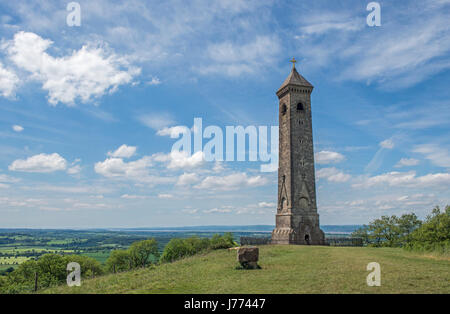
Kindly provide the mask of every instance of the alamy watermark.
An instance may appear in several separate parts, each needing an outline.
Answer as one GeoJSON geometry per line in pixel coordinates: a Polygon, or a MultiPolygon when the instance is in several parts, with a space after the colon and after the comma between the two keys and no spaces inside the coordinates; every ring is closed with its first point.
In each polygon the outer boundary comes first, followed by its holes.
{"type": "Polygon", "coordinates": [[[381,26],[381,7],[379,3],[377,2],[369,2],[366,8],[367,11],[371,11],[368,15],[366,19],[367,24],[369,27],[380,26],[381,26]]]}
{"type": "Polygon", "coordinates": [[[371,271],[368,275],[366,279],[367,285],[370,286],[381,286],[381,268],[379,263],[375,262],[372,262],[367,265],[367,271],[371,271]]]}
{"type": "Polygon", "coordinates": [[[272,172],[278,170],[278,148],[279,126],[269,126],[226,126],[224,131],[220,126],[211,125],[203,128],[203,122],[202,118],[194,118],[194,124],[192,128],[185,126],[179,126],[158,132],[160,134],[169,135],[173,138],[180,138],[172,145],[172,152],[181,152],[188,156],[202,152],[204,161],[242,161],[261,162],[263,163],[260,168],[261,172],[272,172]]]}
{"type": "Polygon", "coordinates": [[[69,13],[66,18],[66,22],[69,27],[72,27],[77,26],[77,27],[81,26],[81,7],[79,3],[77,2],[70,2],[69,4],[68,2],[66,9],[69,13]]]}
{"type": "Polygon", "coordinates": [[[77,286],[81,286],[81,268],[80,264],[75,262],[72,262],[67,264],[67,271],[71,271],[70,272],[67,277],[66,281],[68,286],[70,287],[77,286]]]}

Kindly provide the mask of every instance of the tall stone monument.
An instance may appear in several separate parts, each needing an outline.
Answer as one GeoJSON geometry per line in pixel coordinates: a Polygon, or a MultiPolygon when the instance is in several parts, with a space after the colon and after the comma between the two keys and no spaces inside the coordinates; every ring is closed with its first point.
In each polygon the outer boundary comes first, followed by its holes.
{"type": "Polygon", "coordinates": [[[272,233],[272,244],[302,244],[321,245],[325,244],[325,236],[319,225],[319,216],[317,212],[315,181],[315,173],[313,143],[311,105],[311,94],[313,87],[307,80],[298,73],[295,67],[296,59],[292,59],[293,66],[290,74],[276,93],[279,99],[279,158],[278,181],[278,202],[276,218],[276,227],[272,233]]]}

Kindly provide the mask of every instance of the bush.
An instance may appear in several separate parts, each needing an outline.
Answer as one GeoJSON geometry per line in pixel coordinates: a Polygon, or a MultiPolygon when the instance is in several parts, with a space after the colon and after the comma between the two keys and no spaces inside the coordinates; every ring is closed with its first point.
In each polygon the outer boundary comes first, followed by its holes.
{"type": "MultiPolygon", "coordinates": [[[[194,237],[186,239],[176,238],[171,239],[166,246],[160,259],[160,262],[164,263],[167,262],[171,262],[182,258],[188,256],[190,256],[202,251],[203,245],[202,246],[203,241],[201,239],[194,237]]],[[[209,248],[209,243],[208,243],[204,249],[209,248]]]]}
{"type": "Polygon", "coordinates": [[[180,238],[173,238],[166,246],[160,259],[161,263],[171,262],[189,256],[191,256],[210,249],[212,250],[221,249],[232,247],[237,244],[233,241],[233,237],[231,233],[227,233],[222,236],[217,234],[212,237],[212,239],[193,237],[184,239],[180,238]]]}
{"type": "Polygon", "coordinates": [[[158,257],[159,253],[158,252],[157,241],[154,239],[144,240],[135,242],[131,245],[129,249],[129,253],[135,267],[146,267],[149,262],[149,259],[151,256],[158,257]]]}
{"type": "Polygon", "coordinates": [[[450,206],[446,206],[445,210],[443,213],[437,205],[433,210],[431,215],[427,216],[426,220],[421,226],[421,227],[415,230],[410,235],[409,240],[404,247],[409,250],[422,251],[434,251],[440,253],[450,253],[450,206]]]}
{"type": "Polygon", "coordinates": [[[110,272],[119,272],[123,271],[130,270],[137,267],[145,267],[153,261],[153,262],[157,261],[159,257],[158,246],[156,239],[148,239],[146,240],[138,241],[131,244],[128,250],[115,250],[111,252],[109,257],[106,262],[106,269],[110,272]]]}
{"type": "Polygon", "coordinates": [[[210,246],[213,250],[217,249],[221,249],[228,248],[235,246],[236,244],[233,239],[233,237],[231,233],[225,233],[222,237],[217,234],[212,237],[210,246]]]}
{"type": "Polygon", "coordinates": [[[120,272],[132,269],[133,266],[131,256],[128,250],[115,250],[111,252],[109,257],[106,262],[106,267],[109,272],[120,272]]]}

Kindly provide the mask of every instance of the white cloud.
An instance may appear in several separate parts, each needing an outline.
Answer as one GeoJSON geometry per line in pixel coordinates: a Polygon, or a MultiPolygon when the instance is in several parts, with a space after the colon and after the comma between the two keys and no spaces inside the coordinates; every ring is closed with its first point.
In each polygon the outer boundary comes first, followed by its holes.
{"type": "Polygon", "coordinates": [[[419,164],[419,160],[412,158],[401,158],[394,167],[398,168],[403,167],[415,166],[419,164]]]}
{"type": "Polygon", "coordinates": [[[198,213],[198,209],[183,209],[182,212],[185,213],[190,214],[194,214],[198,213]]]}
{"type": "Polygon", "coordinates": [[[0,175],[0,182],[3,183],[15,183],[20,181],[21,180],[7,175],[1,174],[0,175]]]}
{"type": "Polygon", "coordinates": [[[111,207],[106,204],[102,203],[87,203],[77,202],[72,204],[72,208],[75,209],[106,209],[111,207]]]}
{"type": "Polygon", "coordinates": [[[219,173],[225,170],[224,163],[221,161],[216,161],[214,166],[212,170],[214,171],[212,172],[219,173]]]}
{"type": "Polygon", "coordinates": [[[146,186],[144,187],[153,186],[159,184],[172,184],[176,182],[176,177],[164,175],[166,176],[159,175],[161,169],[156,169],[152,168],[154,165],[153,161],[157,159],[153,156],[146,156],[134,161],[126,162],[121,158],[108,158],[101,162],[97,162],[94,166],[95,172],[108,178],[113,178],[121,180],[129,180],[134,181],[141,186],[146,186]],[[158,170],[158,174],[154,175],[158,170]]]}
{"type": "Polygon", "coordinates": [[[0,95],[7,98],[13,96],[16,88],[19,83],[19,79],[16,74],[9,70],[3,67],[3,65],[0,61],[0,95]]]}
{"type": "Polygon", "coordinates": [[[81,171],[82,168],[81,167],[78,163],[81,162],[81,159],[76,159],[70,166],[67,170],[67,173],[71,175],[78,175],[81,171]]]}
{"type": "Polygon", "coordinates": [[[158,198],[165,199],[170,199],[174,198],[174,195],[170,194],[166,194],[162,193],[163,194],[158,194],[158,198]]]}
{"type": "Polygon", "coordinates": [[[423,144],[421,145],[417,145],[413,148],[413,152],[423,154],[425,158],[429,160],[434,164],[441,167],[450,167],[450,152],[446,149],[435,144],[423,144]]]}
{"type": "Polygon", "coordinates": [[[258,202],[258,207],[263,208],[274,208],[278,205],[276,203],[264,202],[260,202],[259,204],[258,202]]]}
{"type": "Polygon", "coordinates": [[[214,213],[231,213],[232,211],[231,209],[227,208],[214,208],[207,210],[203,210],[203,213],[209,214],[214,213]]]}
{"type": "Polygon", "coordinates": [[[45,173],[55,172],[56,171],[65,170],[67,166],[66,160],[57,153],[49,154],[45,154],[41,154],[30,157],[25,160],[16,160],[9,166],[9,170],[14,171],[30,172],[45,173]]]}
{"type": "Polygon", "coordinates": [[[180,134],[187,133],[191,132],[190,131],[186,126],[176,126],[172,127],[166,127],[162,129],[157,131],[157,135],[162,136],[170,136],[170,138],[179,138],[180,134]]]}
{"type": "Polygon", "coordinates": [[[86,185],[86,184],[78,186],[71,186],[53,185],[39,184],[41,185],[36,185],[23,187],[24,190],[39,191],[49,192],[61,194],[88,194],[92,195],[92,193],[96,193],[100,194],[105,193],[110,193],[114,190],[103,185],[86,185]]]}
{"type": "Polygon", "coordinates": [[[387,184],[388,186],[411,187],[444,187],[450,185],[450,173],[441,173],[429,174],[422,176],[416,176],[416,171],[410,171],[408,172],[391,172],[371,177],[362,178],[360,181],[352,185],[352,186],[357,188],[360,187],[366,188],[376,186],[384,186],[387,184]]]}
{"type": "Polygon", "coordinates": [[[231,190],[238,189],[244,187],[252,187],[261,186],[267,184],[267,179],[261,176],[248,177],[246,173],[236,173],[225,176],[209,176],[203,179],[201,183],[194,187],[200,189],[225,190],[231,190]]]}
{"type": "Polygon", "coordinates": [[[167,168],[171,169],[189,169],[198,167],[204,164],[204,153],[201,151],[199,151],[190,156],[187,152],[181,151],[173,151],[169,154],[164,156],[162,155],[158,157],[160,161],[169,161],[167,168]]]}
{"type": "Polygon", "coordinates": [[[108,152],[108,156],[118,158],[129,158],[133,156],[135,154],[137,147],[133,146],[127,146],[126,144],[122,144],[117,150],[113,152],[108,152]]]}
{"type": "Polygon", "coordinates": [[[145,84],[150,85],[157,85],[161,84],[161,83],[160,79],[156,77],[152,77],[152,79],[145,84]]]}
{"type": "Polygon", "coordinates": [[[190,185],[196,183],[200,180],[199,176],[195,173],[184,173],[178,178],[177,185],[182,186],[190,185]]]}
{"type": "Polygon", "coordinates": [[[94,167],[96,173],[100,174],[106,177],[123,177],[132,179],[136,179],[143,178],[148,176],[148,167],[151,166],[151,158],[147,156],[138,160],[129,162],[124,162],[124,160],[120,158],[108,158],[102,162],[97,162],[94,167]]]}
{"type": "Polygon", "coordinates": [[[338,163],[344,160],[345,159],[344,155],[341,154],[337,152],[327,151],[321,151],[315,154],[315,160],[317,164],[323,164],[338,163]]]}
{"type": "Polygon", "coordinates": [[[146,196],[136,195],[123,194],[121,197],[123,199],[144,199],[148,198],[146,196]]]}
{"type": "Polygon", "coordinates": [[[395,145],[393,141],[391,140],[393,139],[387,139],[379,143],[380,147],[388,149],[393,149],[395,145]]]}
{"type": "Polygon", "coordinates": [[[334,31],[340,31],[344,32],[355,31],[362,29],[365,25],[361,19],[355,19],[348,15],[336,13],[330,13],[322,12],[322,14],[307,17],[304,21],[308,24],[300,28],[302,34],[311,35],[322,35],[329,32],[334,31]]]}
{"type": "Polygon", "coordinates": [[[67,173],[71,175],[75,175],[80,173],[81,171],[81,166],[79,165],[75,165],[67,169],[67,173]]]}
{"type": "Polygon", "coordinates": [[[144,114],[139,116],[138,119],[142,124],[157,131],[167,127],[174,124],[175,122],[170,114],[166,113],[153,113],[151,114],[144,114]]]}
{"type": "Polygon", "coordinates": [[[323,168],[315,172],[318,179],[322,179],[322,178],[327,180],[330,182],[346,182],[351,179],[351,175],[345,173],[333,167],[329,167],[331,168],[323,168]]]}
{"type": "Polygon", "coordinates": [[[13,125],[12,128],[15,132],[19,132],[19,133],[23,131],[24,129],[22,126],[18,125],[13,125]]]}
{"type": "Polygon", "coordinates": [[[133,77],[140,73],[140,69],[131,67],[126,59],[117,55],[103,47],[91,45],[86,45],[69,55],[61,57],[53,57],[45,51],[54,43],[50,40],[45,39],[34,33],[21,31],[15,34],[13,40],[6,45],[9,58],[13,61],[16,66],[31,73],[31,78],[41,82],[44,90],[48,91],[49,103],[55,105],[61,102],[72,106],[78,98],[85,103],[102,96],[107,93],[114,93],[120,85],[131,83],[133,77]]]}
{"type": "Polygon", "coordinates": [[[216,44],[216,43],[210,45],[207,50],[207,57],[211,60],[210,64],[196,69],[202,74],[209,74],[214,73],[229,76],[239,76],[243,74],[251,74],[257,72],[262,68],[274,63],[275,58],[280,51],[280,44],[277,37],[263,36],[258,36],[252,41],[239,44],[229,41],[216,44]]]}

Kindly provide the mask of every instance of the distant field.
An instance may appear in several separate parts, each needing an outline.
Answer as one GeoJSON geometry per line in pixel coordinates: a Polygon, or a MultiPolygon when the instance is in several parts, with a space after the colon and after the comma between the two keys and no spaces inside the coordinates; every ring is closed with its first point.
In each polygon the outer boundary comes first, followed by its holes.
{"type": "Polygon", "coordinates": [[[101,263],[105,263],[108,258],[110,254],[110,251],[102,251],[98,252],[94,252],[82,253],[79,255],[87,256],[93,258],[97,260],[101,263]]]}
{"type": "Polygon", "coordinates": [[[16,257],[0,257],[0,265],[7,265],[20,264],[28,260],[28,258],[23,256],[20,256],[16,257]]]}
{"type": "Polygon", "coordinates": [[[407,252],[401,249],[387,248],[291,246],[260,246],[260,260],[261,270],[236,270],[236,251],[221,250],[202,255],[191,257],[174,263],[161,265],[151,269],[144,269],[91,279],[83,280],[81,287],[72,287],[62,286],[42,291],[42,293],[240,293],[408,293],[450,293],[450,259],[446,257],[436,257],[407,252]],[[378,262],[381,266],[381,287],[369,287],[366,283],[367,274],[366,267],[369,262],[378,262]]]}

